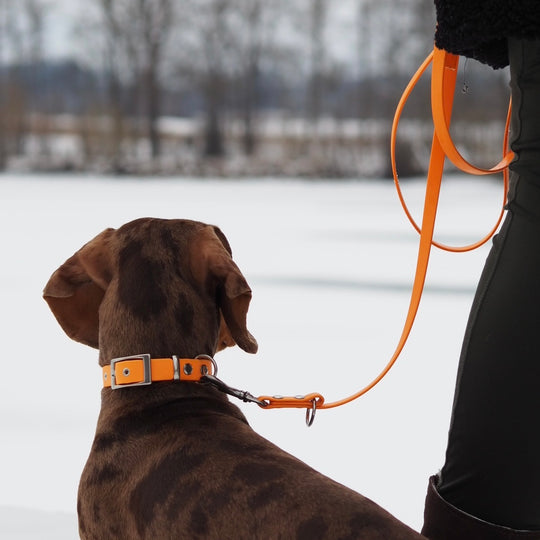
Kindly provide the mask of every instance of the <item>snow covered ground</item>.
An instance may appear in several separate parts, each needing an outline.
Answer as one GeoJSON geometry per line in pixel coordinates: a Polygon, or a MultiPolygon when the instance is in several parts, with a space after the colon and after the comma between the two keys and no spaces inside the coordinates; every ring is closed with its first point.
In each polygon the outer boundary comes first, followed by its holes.
{"type": "MultiPolygon", "coordinates": [[[[357,182],[247,181],[107,178],[4,175],[0,177],[0,237],[2,257],[0,280],[2,351],[0,386],[0,538],[8,540],[37,539],[71,540],[77,538],[75,510],[78,479],[89,451],[99,407],[100,381],[96,351],[68,340],[41,298],[41,290],[52,272],[85,242],[105,228],[143,216],[191,218],[219,225],[229,238],[237,262],[254,291],[248,323],[261,348],[255,357],[235,348],[217,355],[221,377],[231,385],[259,394],[296,394],[317,391],[332,401],[355,391],[376,375],[394,351],[405,318],[417,251],[417,235],[405,220],[390,182],[357,182]]],[[[375,500],[414,528],[420,529],[427,479],[442,465],[460,345],[470,303],[487,248],[468,254],[433,253],[426,289],[413,333],[395,369],[374,391],[351,405],[318,413],[313,428],[305,428],[303,411],[264,411],[254,405],[240,404],[255,430],[325,474],[375,500]]],[[[499,182],[450,176],[443,186],[438,238],[457,244],[474,240],[491,227],[503,197],[499,182]]],[[[405,193],[418,217],[422,201],[423,183],[414,180],[405,184],[405,193]]]]}

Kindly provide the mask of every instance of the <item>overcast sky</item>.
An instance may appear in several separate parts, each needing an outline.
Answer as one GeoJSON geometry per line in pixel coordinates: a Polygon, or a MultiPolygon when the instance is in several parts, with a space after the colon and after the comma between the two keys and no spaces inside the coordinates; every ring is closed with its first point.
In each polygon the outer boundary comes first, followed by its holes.
{"type": "MultiPolygon", "coordinates": [[[[358,8],[359,0],[328,0],[328,18],[326,32],[326,41],[329,56],[340,63],[347,65],[354,73],[361,64],[363,71],[376,72],[380,67],[380,59],[388,55],[387,46],[392,39],[391,35],[397,24],[401,31],[405,32],[414,25],[415,12],[406,9],[398,14],[397,23],[395,6],[391,3],[378,3],[377,17],[368,19],[369,23],[362,29],[367,32],[359,44],[358,28],[358,8]]],[[[97,12],[97,0],[47,0],[50,7],[47,13],[46,30],[45,55],[52,58],[73,57],[92,59],[88,37],[81,39],[85,21],[95,20],[97,12]]],[[[420,44],[413,34],[410,40],[405,40],[394,52],[396,66],[407,66],[405,69],[408,73],[408,63],[413,59],[423,58],[428,54],[432,41],[431,32],[420,44]]],[[[288,0],[293,4],[297,0],[288,0]]]]}
{"type": "MultiPolygon", "coordinates": [[[[84,21],[86,15],[90,16],[94,3],[90,0],[48,0],[50,7],[47,18],[47,32],[46,55],[57,57],[70,56],[70,52],[82,45],[77,42],[77,33],[74,29],[76,22],[84,21]]],[[[355,19],[358,0],[334,0],[329,3],[329,32],[332,36],[328,43],[337,56],[342,59],[350,58],[356,46],[355,19]],[[340,28],[339,33],[334,36],[332,29],[340,28]]]]}
{"type": "Polygon", "coordinates": [[[60,57],[71,56],[73,49],[80,45],[75,43],[76,37],[74,28],[76,22],[80,19],[84,9],[88,9],[88,5],[92,3],[88,0],[49,0],[50,8],[47,15],[46,32],[46,56],[60,57]]]}

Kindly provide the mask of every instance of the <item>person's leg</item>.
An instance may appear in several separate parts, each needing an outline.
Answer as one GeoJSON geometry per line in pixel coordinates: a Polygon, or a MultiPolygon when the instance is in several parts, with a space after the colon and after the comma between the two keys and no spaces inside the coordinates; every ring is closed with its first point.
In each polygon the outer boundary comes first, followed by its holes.
{"type": "Polygon", "coordinates": [[[455,508],[486,522],[517,530],[540,531],[540,189],[540,41],[510,40],[509,45],[513,107],[511,139],[516,158],[511,167],[511,187],[508,202],[508,214],[489,255],[477,289],[466,332],[461,356],[445,463],[435,487],[441,498],[455,508]]]}

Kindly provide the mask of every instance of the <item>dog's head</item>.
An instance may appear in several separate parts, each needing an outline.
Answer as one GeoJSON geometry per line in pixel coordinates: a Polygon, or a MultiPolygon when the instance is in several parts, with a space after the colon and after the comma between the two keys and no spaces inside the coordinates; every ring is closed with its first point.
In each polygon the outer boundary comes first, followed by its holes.
{"type": "Polygon", "coordinates": [[[148,352],[155,356],[212,354],[224,348],[236,344],[249,353],[257,352],[257,343],[246,327],[246,318],[251,296],[251,289],[233,260],[228,241],[219,228],[194,221],[141,218],[116,229],[107,229],[86,244],[53,273],[44,290],[44,297],[64,331],[73,339],[100,350],[100,363],[105,364],[109,358],[148,352]]]}

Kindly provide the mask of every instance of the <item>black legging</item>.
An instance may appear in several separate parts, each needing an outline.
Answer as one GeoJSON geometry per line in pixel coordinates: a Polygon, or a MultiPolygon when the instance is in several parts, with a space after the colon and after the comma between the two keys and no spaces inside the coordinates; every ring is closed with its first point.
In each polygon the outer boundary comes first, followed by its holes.
{"type": "Polygon", "coordinates": [[[510,65],[513,111],[511,129],[511,145],[517,157],[511,167],[511,185],[508,201],[508,213],[501,230],[495,239],[479,283],[467,327],[460,362],[445,464],[441,472],[438,490],[443,498],[461,510],[486,521],[515,529],[540,530],[540,41],[513,40],[509,42],[510,65]]]}

